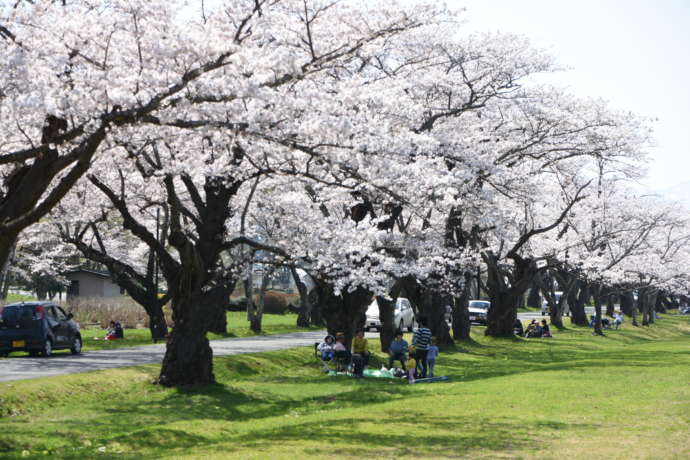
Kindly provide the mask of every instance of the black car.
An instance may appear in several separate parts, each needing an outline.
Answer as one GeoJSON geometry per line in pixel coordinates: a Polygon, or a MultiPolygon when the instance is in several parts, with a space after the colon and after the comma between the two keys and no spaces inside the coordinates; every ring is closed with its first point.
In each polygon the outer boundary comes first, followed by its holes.
{"type": "Polygon", "coordinates": [[[66,314],[61,307],[51,302],[21,302],[0,307],[0,354],[5,356],[11,352],[18,351],[26,351],[32,356],[50,356],[55,349],[69,349],[74,354],[80,354],[82,346],[82,340],[79,326],[72,318],[72,314],[66,314]]]}

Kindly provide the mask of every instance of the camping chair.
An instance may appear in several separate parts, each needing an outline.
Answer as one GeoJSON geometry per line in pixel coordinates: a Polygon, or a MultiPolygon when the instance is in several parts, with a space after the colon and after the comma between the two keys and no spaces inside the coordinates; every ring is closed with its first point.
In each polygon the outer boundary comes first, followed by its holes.
{"type": "Polygon", "coordinates": [[[351,352],[346,350],[344,351],[336,351],[334,359],[336,364],[336,372],[345,372],[347,371],[352,359],[351,352]]]}

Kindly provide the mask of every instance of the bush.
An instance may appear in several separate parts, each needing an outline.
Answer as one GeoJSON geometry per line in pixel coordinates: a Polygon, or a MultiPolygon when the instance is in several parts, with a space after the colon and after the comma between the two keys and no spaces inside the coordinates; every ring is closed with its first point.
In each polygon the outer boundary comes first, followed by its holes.
{"type": "MultiPolygon", "coordinates": [[[[128,297],[115,299],[91,298],[83,298],[79,297],[69,299],[65,306],[66,310],[71,312],[74,316],[76,321],[83,326],[96,324],[102,328],[107,328],[111,321],[119,321],[124,328],[149,327],[149,318],[143,307],[128,297]]],[[[168,325],[172,325],[169,309],[164,308],[164,311],[168,325]]]]}
{"type": "Polygon", "coordinates": [[[274,291],[269,291],[265,293],[264,313],[269,314],[285,314],[288,310],[288,294],[283,293],[274,291]]]}

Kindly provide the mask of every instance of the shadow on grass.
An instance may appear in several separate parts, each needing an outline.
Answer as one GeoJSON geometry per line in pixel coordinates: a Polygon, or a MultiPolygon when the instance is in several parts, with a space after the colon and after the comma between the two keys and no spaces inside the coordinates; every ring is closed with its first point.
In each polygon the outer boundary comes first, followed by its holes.
{"type": "MultiPolygon", "coordinates": [[[[308,454],[314,457],[335,456],[369,457],[391,455],[443,457],[470,453],[474,450],[508,451],[538,442],[538,436],[545,431],[592,428],[588,425],[567,424],[550,420],[527,421],[504,419],[497,420],[449,414],[433,417],[414,415],[408,420],[395,419],[395,431],[383,433],[370,429],[371,424],[384,423],[391,408],[397,407],[401,414],[419,403],[416,399],[430,396],[415,385],[379,379],[330,378],[319,373],[312,350],[285,350],[278,355],[266,353],[216,359],[216,373],[221,383],[197,390],[173,391],[141,385],[140,398],[118,401],[89,399],[79,400],[84,417],[77,415],[62,420],[42,413],[41,428],[31,428],[33,419],[22,417],[2,425],[0,440],[0,458],[19,458],[28,433],[35,433],[34,446],[49,445],[60,436],[65,447],[55,449],[59,458],[87,458],[78,438],[86,434],[96,445],[116,442],[128,446],[142,447],[146,452],[116,454],[112,458],[157,458],[164,452],[196,447],[232,453],[234,448],[258,451],[278,442],[309,442],[308,454]],[[304,422],[302,416],[344,409],[356,409],[356,417],[338,421],[339,428],[334,429],[326,422],[304,422]],[[239,434],[235,431],[210,428],[222,425],[221,421],[238,423],[250,431],[239,434]],[[253,422],[276,417],[290,417],[271,422],[271,427],[253,422]],[[371,414],[372,407],[389,402],[396,404],[375,408],[383,413],[371,414]],[[199,428],[208,422],[208,434],[199,428]],[[178,429],[177,425],[189,427],[191,432],[178,429]]],[[[615,336],[582,341],[582,333],[589,329],[572,328],[560,335],[562,339],[485,339],[460,342],[454,349],[443,350],[437,369],[451,378],[451,382],[472,381],[535,372],[624,367],[652,368],[688,364],[688,352],[664,349],[663,340],[652,348],[647,337],[633,337],[622,331],[615,336]],[[601,343],[616,345],[602,351],[601,343]],[[642,345],[633,349],[630,344],[642,345]],[[568,340],[570,335],[579,340],[568,340]]],[[[463,391],[463,386],[450,386],[450,393],[463,391]]],[[[681,342],[687,334],[683,333],[672,340],[681,342]]],[[[380,356],[371,363],[381,363],[380,356]]],[[[462,409],[449,408],[456,413],[462,409]]]]}

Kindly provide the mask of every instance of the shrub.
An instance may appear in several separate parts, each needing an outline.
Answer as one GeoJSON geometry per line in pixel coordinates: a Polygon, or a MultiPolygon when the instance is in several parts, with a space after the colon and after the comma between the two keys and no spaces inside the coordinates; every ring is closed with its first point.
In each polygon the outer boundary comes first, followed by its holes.
{"type": "MultiPolygon", "coordinates": [[[[137,303],[128,297],[116,299],[90,298],[86,298],[79,297],[69,299],[65,305],[65,309],[71,312],[74,316],[76,321],[84,326],[97,324],[100,328],[107,328],[111,321],[119,321],[124,328],[128,328],[149,327],[149,318],[142,306],[137,303]]],[[[172,325],[169,309],[164,307],[164,311],[168,325],[172,325]]]]}
{"type": "Polygon", "coordinates": [[[285,314],[288,310],[288,299],[289,295],[284,293],[273,291],[269,291],[265,293],[264,308],[264,313],[269,314],[285,314]]]}

